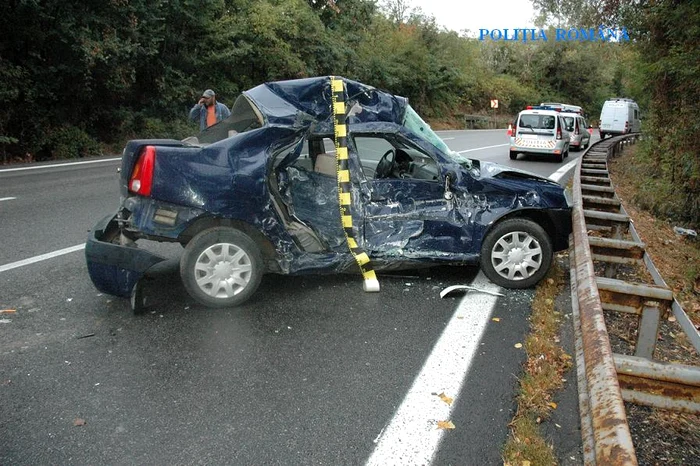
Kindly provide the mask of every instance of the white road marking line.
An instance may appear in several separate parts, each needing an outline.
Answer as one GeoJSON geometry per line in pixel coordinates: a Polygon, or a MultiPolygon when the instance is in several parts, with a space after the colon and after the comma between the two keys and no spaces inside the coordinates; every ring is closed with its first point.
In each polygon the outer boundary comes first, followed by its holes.
{"type": "MultiPolygon", "coordinates": [[[[443,332],[399,408],[384,431],[366,465],[431,465],[444,431],[437,428],[437,422],[450,420],[452,408],[456,403],[466,376],[498,298],[492,295],[470,291],[462,300],[443,332]],[[442,392],[454,399],[452,406],[448,405],[437,396],[442,392]]],[[[502,290],[479,272],[472,286],[495,292],[502,290]]]]}
{"type": "Polygon", "coordinates": [[[444,137],[446,138],[441,138],[443,141],[457,139],[454,137],[444,137]]]}
{"type": "Polygon", "coordinates": [[[81,250],[85,249],[85,243],[79,245],[55,251],[30,258],[15,262],[3,265],[0,265],[0,272],[3,272],[49,259],[81,250]]]}
{"type": "Polygon", "coordinates": [[[464,153],[486,149],[499,147],[508,146],[511,144],[507,143],[506,144],[502,144],[489,146],[482,147],[470,149],[459,151],[456,152],[460,154],[464,153]]]}
{"type": "Polygon", "coordinates": [[[7,197],[3,198],[0,198],[0,201],[14,200],[17,198],[15,197],[7,197]]]}
{"type": "Polygon", "coordinates": [[[121,156],[116,158],[112,158],[99,160],[86,161],[74,162],[59,164],[53,164],[36,166],[22,167],[6,169],[0,169],[0,173],[18,171],[32,170],[48,168],[64,167],[76,165],[89,164],[111,162],[117,161],[121,160],[121,156]]]}
{"type": "Polygon", "coordinates": [[[560,168],[555,172],[548,177],[553,181],[559,182],[570,170],[574,168],[578,160],[574,160],[560,168]]]}

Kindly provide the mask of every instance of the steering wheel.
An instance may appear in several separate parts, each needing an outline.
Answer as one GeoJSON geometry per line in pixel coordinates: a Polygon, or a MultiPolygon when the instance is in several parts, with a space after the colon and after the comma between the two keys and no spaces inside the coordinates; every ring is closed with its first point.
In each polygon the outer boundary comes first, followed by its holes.
{"type": "Polygon", "coordinates": [[[387,178],[391,174],[394,167],[395,161],[395,152],[392,148],[382,155],[377,165],[375,171],[375,179],[387,178]]]}

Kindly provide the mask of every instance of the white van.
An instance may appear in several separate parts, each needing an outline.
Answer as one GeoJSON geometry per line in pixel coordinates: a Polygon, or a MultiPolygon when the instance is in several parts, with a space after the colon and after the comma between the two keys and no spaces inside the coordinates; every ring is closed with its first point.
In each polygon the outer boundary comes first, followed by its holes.
{"type": "Polygon", "coordinates": [[[604,104],[601,113],[599,130],[601,139],[608,135],[617,135],[640,131],[641,127],[640,113],[637,103],[630,99],[622,98],[608,99],[604,104]]]}
{"type": "Polygon", "coordinates": [[[510,159],[515,160],[519,153],[528,154],[542,154],[553,155],[556,161],[560,162],[569,155],[570,134],[565,128],[565,123],[559,112],[548,106],[529,106],[519,113],[510,141],[510,159]]]}

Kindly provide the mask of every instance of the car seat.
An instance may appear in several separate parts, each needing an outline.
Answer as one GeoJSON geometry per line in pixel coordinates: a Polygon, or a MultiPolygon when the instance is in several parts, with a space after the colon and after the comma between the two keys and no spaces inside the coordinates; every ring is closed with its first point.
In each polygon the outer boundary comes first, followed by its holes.
{"type": "Polygon", "coordinates": [[[315,172],[330,176],[336,176],[337,167],[336,158],[334,154],[322,153],[317,155],[314,170],[315,172]]]}

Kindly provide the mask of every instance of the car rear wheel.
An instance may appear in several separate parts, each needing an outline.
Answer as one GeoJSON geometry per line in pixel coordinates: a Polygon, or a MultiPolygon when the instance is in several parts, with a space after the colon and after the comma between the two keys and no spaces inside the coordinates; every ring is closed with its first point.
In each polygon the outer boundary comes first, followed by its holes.
{"type": "Polygon", "coordinates": [[[487,234],[482,244],[481,253],[481,267],[485,275],[494,283],[505,288],[527,288],[533,286],[543,278],[551,265],[552,257],[552,241],[542,227],[533,221],[522,218],[515,218],[501,221],[487,234]]]}
{"type": "Polygon", "coordinates": [[[259,248],[252,239],[240,231],[225,227],[215,227],[197,234],[187,245],[180,261],[180,273],[185,288],[192,298],[209,307],[231,307],[241,304],[251,297],[258,287],[263,276],[263,260],[259,248]]]}
{"type": "Polygon", "coordinates": [[[511,151],[510,152],[510,160],[516,160],[517,158],[517,152],[511,151]]]}

